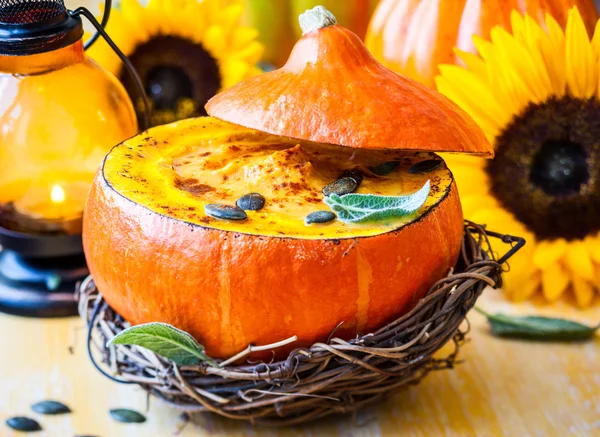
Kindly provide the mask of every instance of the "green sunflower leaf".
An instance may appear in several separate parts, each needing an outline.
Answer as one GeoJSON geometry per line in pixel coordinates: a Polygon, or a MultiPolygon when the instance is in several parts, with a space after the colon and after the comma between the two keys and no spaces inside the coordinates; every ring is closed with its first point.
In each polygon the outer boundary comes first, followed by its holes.
{"type": "Polygon", "coordinates": [[[369,194],[348,194],[341,196],[333,194],[325,198],[324,201],[338,216],[339,220],[348,223],[354,223],[368,221],[374,221],[407,216],[418,210],[425,202],[429,196],[430,188],[430,181],[427,181],[420,190],[408,196],[385,196],[369,194]]]}
{"type": "Polygon", "coordinates": [[[596,332],[600,326],[592,327],[573,321],[565,319],[536,316],[512,316],[500,313],[490,314],[480,309],[475,308],[486,317],[491,327],[492,333],[497,336],[531,340],[550,341],[579,341],[593,338],[596,332]]]}
{"type": "Polygon", "coordinates": [[[200,363],[202,361],[214,366],[215,364],[204,352],[204,347],[196,342],[191,335],[168,324],[155,322],[133,326],[119,333],[108,342],[107,345],[134,345],[143,347],[174,362],[179,365],[192,365],[200,363]]]}

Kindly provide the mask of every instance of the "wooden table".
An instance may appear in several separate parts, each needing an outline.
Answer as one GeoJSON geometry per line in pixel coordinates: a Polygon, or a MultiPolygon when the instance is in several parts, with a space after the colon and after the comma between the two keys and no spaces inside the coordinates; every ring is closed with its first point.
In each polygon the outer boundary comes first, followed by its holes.
{"type": "MultiPolygon", "coordinates": [[[[442,371],[432,374],[420,385],[401,392],[385,404],[361,414],[356,418],[347,417],[325,420],[309,426],[283,430],[262,429],[205,415],[198,416],[182,430],[180,436],[357,436],[600,436],[600,339],[582,344],[542,344],[492,338],[482,315],[471,312],[472,326],[471,340],[463,349],[464,363],[453,371],[442,371]]],[[[146,411],[146,395],[139,388],[114,384],[98,374],[87,359],[84,343],[85,326],[79,319],[39,320],[20,318],[0,314],[0,437],[17,437],[25,434],[13,432],[3,425],[6,418],[17,414],[37,418],[45,429],[35,436],[66,437],[82,434],[104,437],[167,437],[173,435],[180,423],[179,414],[152,398],[147,423],[140,425],[115,423],[108,415],[109,408],[123,407],[146,411]],[[65,402],[74,410],[73,414],[61,416],[40,416],[30,411],[30,404],[43,399],[55,399],[65,402]]],[[[497,310],[515,313],[532,313],[537,309],[530,305],[510,305],[505,302],[498,291],[489,290],[478,304],[489,312],[497,310]]],[[[538,313],[568,316],[591,324],[600,321],[600,307],[584,312],[566,309],[564,305],[540,308],[538,313]]]]}

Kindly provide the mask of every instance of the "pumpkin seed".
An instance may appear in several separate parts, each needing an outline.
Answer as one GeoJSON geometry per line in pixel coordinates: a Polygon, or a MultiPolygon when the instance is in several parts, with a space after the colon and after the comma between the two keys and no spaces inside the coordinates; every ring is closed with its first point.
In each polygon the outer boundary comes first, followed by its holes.
{"type": "Polygon", "coordinates": [[[251,210],[255,211],[260,210],[264,207],[265,203],[265,198],[261,194],[257,193],[250,193],[241,197],[236,201],[236,205],[243,210],[251,210]]]}
{"type": "Polygon", "coordinates": [[[71,412],[70,408],[63,403],[51,400],[45,400],[47,401],[42,401],[35,404],[31,407],[33,411],[40,414],[53,415],[66,414],[71,412]]]}
{"type": "Polygon", "coordinates": [[[332,194],[343,195],[348,194],[353,192],[357,189],[358,185],[357,181],[351,177],[342,177],[324,187],[322,191],[325,196],[329,196],[332,194]]]}
{"type": "Polygon", "coordinates": [[[38,422],[33,419],[27,417],[20,416],[16,417],[13,417],[6,420],[7,426],[14,430],[26,432],[33,432],[42,430],[42,428],[38,422]]]}
{"type": "Polygon", "coordinates": [[[410,167],[409,172],[414,174],[418,174],[427,173],[435,170],[439,168],[442,164],[442,160],[436,159],[430,159],[432,160],[427,160],[417,163],[410,167]]]}
{"type": "Polygon", "coordinates": [[[390,174],[398,168],[400,164],[398,161],[388,161],[390,162],[385,162],[376,166],[370,167],[369,166],[369,170],[376,174],[376,175],[383,176],[390,174]]]}
{"type": "Polygon", "coordinates": [[[204,212],[209,216],[219,219],[238,220],[243,220],[247,218],[247,215],[244,210],[236,206],[223,205],[219,204],[207,204],[204,208],[204,212]]]}
{"type": "Polygon", "coordinates": [[[113,419],[119,422],[126,423],[143,423],[146,421],[146,417],[140,413],[134,410],[126,409],[120,408],[122,409],[114,409],[110,410],[110,414],[113,419]]]}
{"type": "Polygon", "coordinates": [[[359,186],[361,184],[363,180],[363,176],[360,170],[356,168],[353,169],[347,170],[342,173],[340,177],[341,178],[345,177],[349,177],[355,180],[359,186]]]}
{"type": "Polygon", "coordinates": [[[336,219],[336,214],[330,211],[321,210],[323,211],[316,211],[311,213],[306,216],[305,221],[305,225],[327,223],[332,221],[336,219]]]}

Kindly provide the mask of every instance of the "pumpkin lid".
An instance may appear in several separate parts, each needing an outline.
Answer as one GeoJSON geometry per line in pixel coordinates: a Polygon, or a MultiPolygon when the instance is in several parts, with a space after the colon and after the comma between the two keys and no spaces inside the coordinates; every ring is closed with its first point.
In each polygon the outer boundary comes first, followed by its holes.
{"type": "Polygon", "coordinates": [[[209,115],[236,124],[277,135],[316,142],[368,149],[399,149],[415,151],[458,152],[492,157],[494,153],[483,132],[465,112],[443,95],[384,67],[375,60],[357,35],[336,23],[335,17],[321,5],[300,15],[300,24],[304,33],[293,49],[288,61],[282,68],[245,80],[213,97],[205,106],[209,115]]]}

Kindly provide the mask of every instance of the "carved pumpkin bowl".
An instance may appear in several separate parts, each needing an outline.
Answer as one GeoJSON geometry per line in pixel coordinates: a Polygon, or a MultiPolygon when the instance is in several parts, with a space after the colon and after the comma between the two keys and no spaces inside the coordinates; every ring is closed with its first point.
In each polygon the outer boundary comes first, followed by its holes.
{"type": "Polygon", "coordinates": [[[468,153],[491,158],[494,152],[478,125],[447,98],[376,63],[357,36],[335,23],[335,18],[320,6],[300,16],[304,33],[283,68],[242,82],[214,97],[205,107],[210,116],[156,127],[115,146],[106,157],[91,188],[84,216],[83,243],[92,279],[82,285],[81,315],[90,323],[90,340],[97,333],[102,357],[118,380],[138,383],[161,398],[187,411],[214,411],[225,416],[262,422],[295,423],[368,405],[395,388],[423,377],[429,370],[454,362],[454,354],[442,362],[431,356],[453,337],[458,346],[463,334],[457,329],[485,285],[498,286],[502,264],[513,251],[496,261],[483,228],[464,224],[458,193],[450,170],[436,152],[468,153]],[[207,364],[178,365],[137,346],[103,346],[127,327],[152,322],[169,324],[191,335],[214,361],[207,364]]]}

